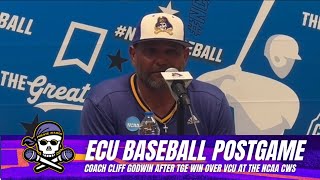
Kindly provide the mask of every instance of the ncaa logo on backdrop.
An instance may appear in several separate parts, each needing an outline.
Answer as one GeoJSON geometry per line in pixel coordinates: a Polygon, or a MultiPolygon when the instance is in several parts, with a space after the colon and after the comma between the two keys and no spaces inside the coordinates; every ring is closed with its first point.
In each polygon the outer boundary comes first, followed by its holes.
{"type": "Polygon", "coordinates": [[[54,67],[62,66],[75,65],[79,66],[82,69],[89,74],[91,74],[91,72],[96,61],[108,31],[108,30],[76,22],[71,22],[71,23],[67,32],[64,39],[60,49],[53,66],[54,67]],[[75,30],[76,29],[78,29],[86,31],[93,33],[100,34],[95,46],[88,64],[85,64],[82,59],[77,58],[69,59],[64,59],[64,56],[66,51],[69,46],[70,41],[75,30]]]}
{"type": "Polygon", "coordinates": [[[70,148],[65,148],[63,142],[64,138],[64,134],[63,130],[59,124],[55,122],[51,121],[46,121],[39,124],[35,129],[33,133],[33,137],[28,136],[24,137],[21,143],[23,146],[27,146],[28,148],[24,150],[23,155],[24,159],[29,162],[34,162],[38,164],[33,168],[35,173],[39,173],[49,168],[57,172],[62,173],[64,170],[64,166],[60,163],[66,163],[70,162],[74,159],[75,155],[74,150],[70,148]]]}

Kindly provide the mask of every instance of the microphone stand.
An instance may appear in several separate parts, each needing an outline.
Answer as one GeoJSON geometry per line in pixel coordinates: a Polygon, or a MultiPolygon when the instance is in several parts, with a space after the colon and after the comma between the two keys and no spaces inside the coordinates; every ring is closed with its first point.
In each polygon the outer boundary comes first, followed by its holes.
{"type": "Polygon", "coordinates": [[[197,124],[199,121],[195,115],[194,114],[191,107],[191,103],[189,98],[187,94],[181,94],[179,97],[180,101],[182,102],[181,105],[182,106],[184,105],[185,107],[186,105],[191,115],[191,116],[188,120],[189,122],[190,120],[192,124],[194,124],[195,129],[197,133],[197,135],[200,135],[197,124]]]}
{"type": "Polygon", "coordinates": [[[177,124],[177,134],[180,135],[184,135],[184,125],[185,127],[184,122],[184,107],[180,99],[178,102],[179,114],[177,124]]]}
{"type": "MultiPolygon", "coordinates": [[[[187,106],[187,108],[189,111],[191,115],[191,116],[188,120],[189,122],[190,120],[192,124],[194,124],[197,135],[200,135],[196,122],[197,124],[199,121],[193,113],[191,106],[191,103],[186,90],[184,86],[184,82],[182,81],[175,81],[171,84],[171,88],[174,93],[178,96],[181,108],[183,106],[187,106]]],[[[177,125],[178,135],[181,135],[182,132],[180,128],[184,128],[184,122],[180,122],[178,121],[177,125]]],[[[182,116],[181,121],[183,121],[184,117],[183,118],[182,116]]],[[[184,112],[183,110],[182,114],[184,112]]]]}

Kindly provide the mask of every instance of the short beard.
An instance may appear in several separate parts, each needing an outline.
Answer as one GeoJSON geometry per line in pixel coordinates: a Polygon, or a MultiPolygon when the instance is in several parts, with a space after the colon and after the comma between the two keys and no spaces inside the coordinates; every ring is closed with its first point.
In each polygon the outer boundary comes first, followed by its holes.
{"type": "Polygon", "coordinates": [[[166,87],[167,86],[165,80],[163,78],[158,80],[152,80],[149,75],[142,73],[138,73],[137,71],[137,77],[148,87],[152,89],[161,89],[166,87]]]}

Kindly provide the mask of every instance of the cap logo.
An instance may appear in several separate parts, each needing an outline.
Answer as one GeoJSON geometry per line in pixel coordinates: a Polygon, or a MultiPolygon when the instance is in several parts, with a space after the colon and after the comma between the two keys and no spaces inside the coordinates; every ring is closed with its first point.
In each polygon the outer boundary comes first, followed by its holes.
{"type": "Polygon", "coordinates": [[[162,16],[163,17],[158,17],[157,22],[155,25],[155,29],[154,33],[157,34],[161,32],[165,32],[169,34],[169,35],[173,35],[173,31],[172,33],[173,29],[172,24],[170,23],[166,17],[162,16]]]}

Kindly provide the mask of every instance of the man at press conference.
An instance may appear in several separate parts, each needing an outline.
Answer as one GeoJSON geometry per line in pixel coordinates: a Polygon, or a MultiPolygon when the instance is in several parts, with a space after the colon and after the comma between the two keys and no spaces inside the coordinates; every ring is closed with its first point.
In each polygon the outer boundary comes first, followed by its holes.
{"type": "Polygon", "coordinates": [[[144,113],[150,111],[154,113],[154,116],[159,126],[161,135],[235,135],[235,125],[228,102],[223,92],[215,86],[202,82],[193,79],[187,88],[184,83],[180,86],[184,92],[183,98],[175,99],[172,93],[174,92],[160,73],[170,70],[184,71],[189,54],[189,48],[190,44],[184,40],[184,25],[181,19],[176,16],[164,13],[157,13],[144,16],[137,27],[136,32],[129,50],[132,63],[136,71],[134,74],[126,75],[113,79],[103,81],[92,89],[85,101],[81,115],[81,130],[82,134],[91,135],[136,135],[139,128],[129,127],[127,123],[139,123],[144,117],[144,113]]]}

